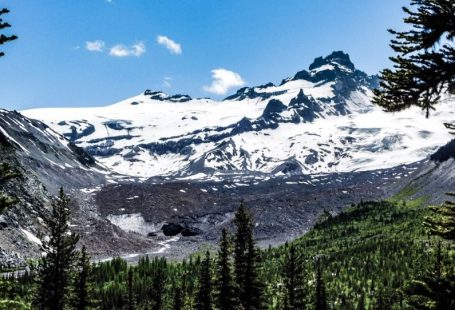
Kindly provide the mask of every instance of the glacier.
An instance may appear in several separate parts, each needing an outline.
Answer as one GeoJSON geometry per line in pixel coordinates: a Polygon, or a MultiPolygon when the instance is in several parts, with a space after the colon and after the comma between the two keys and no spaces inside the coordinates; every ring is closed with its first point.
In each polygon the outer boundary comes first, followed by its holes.
{"type": "Polygon", "coordinates": [[[25,116],[42,121],[96,158],[98,162],[119,175],[142,178],[159,177],[187,180],[217,180],[231,176],[260,175],[266,177],[362,171],[388,168],[423,160],[438,147],[448,142],[452,137],[443,124],[455,118],[454,97],[445,97],[428,120],[420,109],[414,108],[400,112],[388,113],[372,103],[373,89],[378,86],[378,76],[370,76],[355,68],[348,55],[342,52],[334,52],[328,56],[316,58],[308,70],[303,70],[277,84],[270,83],[255,87],[245,87],[223,100],[194,99],[187,95],[169,95],[159,91],[148,90],[138,95],[105,107],[77,108],[46,108],[21,111],[25,116]]]}

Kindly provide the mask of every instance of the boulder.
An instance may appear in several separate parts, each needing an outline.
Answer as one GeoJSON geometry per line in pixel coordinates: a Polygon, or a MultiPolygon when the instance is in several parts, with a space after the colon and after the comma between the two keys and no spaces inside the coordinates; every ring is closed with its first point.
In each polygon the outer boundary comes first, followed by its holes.
{"type": "Polygon", "coordinates": [[[167,236],[175,236],[182,232],[184,229],[185,228],[181,225],[176,223],[171,223],[163,225],[162,230],[164,235],[167,236]]]}
{"type": "Polygon", "coordinates": [[[187,237],[199,235],[203,233],[203,231],[198,228],[194,227],[186,227],[181,233],[182,236],[187,237]]]}

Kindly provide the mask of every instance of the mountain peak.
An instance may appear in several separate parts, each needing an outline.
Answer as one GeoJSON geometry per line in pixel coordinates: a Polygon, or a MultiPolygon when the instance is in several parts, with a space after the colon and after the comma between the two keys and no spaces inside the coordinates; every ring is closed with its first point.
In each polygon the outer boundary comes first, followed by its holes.
{"type": "Polygon", "coordinates": [[[187,102],[192,100],[192,98],[188,95],[180,94],[172,95],[172,96],[165,93],[161,91],[152,91],[148,89],[144,92],[144,96],[148,96],[153,100],[165,101],[178,102],[187,102]]]}
{"type": "Polygon", "coordinates": [[[350,56],[342,51],[335,51],[325,57],[319,57],[314,59],[313,63],[309,66],[309,70],[304,70],[297,72],[293,78],[289,78],[282,81],[281,86],[291,80],[306,80],[314,83],[318,83],[322,81],[332,82],[341,77],[344,78],[350,78],[358,82],[367,81],[368,86],[374,85],[373,81],[374,77],[370,77],[365,73],[356,69],[354,64],[350,61],[350,56]]]}
{"type": "Polygon", "coordinates": [[[324,65],[331,64],[337,64],[345,67],[351,70],[355,70],[355,68],[354,64],[350,61],[350,56],[342,51],[334,51],[329,55],[325,58],[321,57],[316,58],[313,62],[309,67],[310,71],[321,67],[324,65]]]}

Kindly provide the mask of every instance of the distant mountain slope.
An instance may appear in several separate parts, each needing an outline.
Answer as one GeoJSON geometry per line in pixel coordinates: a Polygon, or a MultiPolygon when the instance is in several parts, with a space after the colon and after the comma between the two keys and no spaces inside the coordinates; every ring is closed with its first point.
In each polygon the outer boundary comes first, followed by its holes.
{"type": "Polygon", "coordinates": [[[446,192],[455,192],[455,138],[430,156],[430,160],[423,165],[407,178],[405,178],[397,188],[403,188],[398,194],[399,198],[407,199],[426,198],[431,203],[438,204],[448,199],[446,192]]]}
{"type": "Polygon", "coordinates": [[[454,118],[453,100],[447,97],[430,119],[425,119],[421,111],[413,109],[399,113],[387,114],[371,103],[372,89],[377,86],[377,77],[368,75],[355,68],[348,55],[342,52],[335,52],[324,58],[318,57],[308,69],[301,71],[277,85],[270,83],[261,86],[243,88],[221,102],[208,99],[194,99],[186,95],[168,95],[148,90],[142,94],[107,107],[87,108],[40,109],[23,111],[26,116],[41,120],[85,150],[106,166],[121,174],[141,177],[162,176],[197,179],[217,179],[231,175],[257,174],[265,176],[296,175],[304,173],[325,173],[386,168],[423,159],[437,147],[446,143],[451,137],[441,123],[454,118]]]}
{"type": "Polygon", "coordinates": [[[66,187],[86,187],[100,184],[105,181],[105,177],[110,172],[98,164],[92,156],[87,153],[81,148],[72,143],[40,121],[29,119],[16,112],[12,112],[4,110],[0,110],[0,138],[8,143],[14,150],[14,154],[21,165],[35,172],[38,176],[40,180],[49,190],[54,191],[61,186],[66,187]]]}
{"type": "Polygon", "coordinates": [[[0,162],[7,162],[20,177],[2,184],[2,191],[6,192],[9,196],[17,198],[17,203],[10,207],[0,214],[0,266],[4,267],[22,265],[28,259],[39,256],[42,251],[40,247],[40,237],[47,233],[47,229],[44,219],[49,216],[52,202],[52,194],[61,186],[65,187],[65,191],[70,195],[72,201],[71,206],[72,211],[71,228],[82,235],[81,243],[86,245],[90,252],[98,255],[115,254],[135,251],[140,249],[156,247],[156,242],[123,231],[98,215],[95,204],[90,199],[87,188],[92,188],[105,183],[110,173],[81,148],[76,146],[41,122],[29,119],[16,112],[0,110],[0,162]],[[84,188],[82,191],[74,190],[84,188]]]}

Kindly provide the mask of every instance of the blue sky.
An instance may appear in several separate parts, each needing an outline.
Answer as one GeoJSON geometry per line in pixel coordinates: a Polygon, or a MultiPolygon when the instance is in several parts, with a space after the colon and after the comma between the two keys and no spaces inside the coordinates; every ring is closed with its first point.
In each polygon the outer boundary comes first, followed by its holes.
{"type": "Polygon", "coordinates": [[[162,90],[169,93],[182,93],[197,97],[223,98],[243,85],[260,85],[271,81],[276,83],[309,65],[316,56],[324,56],[335,50],[347,51],[358,68],[372,74],[389,65],[388,57],[391,53],[387,28],[402,28],[402,13],[400,8],[410,2],[403,0],[244,0],[240,1],[192,0],[17,0],[0,0],[0,7],[7,7],[12,11],[4,18],[14,26],[10,31],[19,36],[19,40],[1,47],[8,54],[0,60],[0,107],[18,110],[39,107],[70,106],[104,106],[135,95],[146,89],[162,90]]]}

